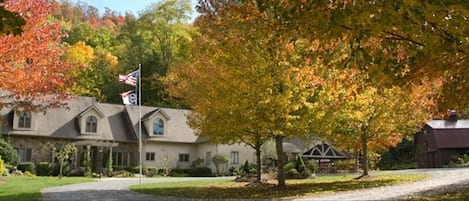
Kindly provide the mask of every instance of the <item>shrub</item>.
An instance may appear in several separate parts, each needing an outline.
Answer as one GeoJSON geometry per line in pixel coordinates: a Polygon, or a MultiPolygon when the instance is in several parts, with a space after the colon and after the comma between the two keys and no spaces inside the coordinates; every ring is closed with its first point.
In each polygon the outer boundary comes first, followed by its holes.
{"type": "Polygon", "coordinates": [[[355,163],[354,160],[338,160],[334,162],[334,164],[337,170],[342,171],[353,171],[355,167],[355,163]]]}
{"type": "MultiPolygon", "coordinates": [[[[67,162],[65,162],[62,166],[62,174],[64,175],[68,175],[71,169],[70,164],[67,162]]],[[[57,163],[53,165],[52,177],[53,176],[59,176],[60,172],[60,164],[57,163]]]]}
{"type": "Polygon", "coordinates": [[[250,163],[246,160],[243,166],[240,167],[238,171],[240,176],[249,176],[255,174],[257,170],[256,169],[256,164],[252,163],[250,163]]]}
{"type": "Polygon", "coordinates": [[[189,176],[187,169],[178,168],[174,168],[170,170],[169,176],[174,177],[185,177],[189,176]]]}
{"type": "MultiPolygon", "coordinates": [[[[116,171],[113,171],[112,174],[113,177],[133,177],[134,175],[134,174],[125,170],[120,170],[116,171]]],[[[91,177],[91,174],[90,175],[91,177]]]]}
{"type": "Polygon", "coordinates": [[[0,155],[2,158],[4,162],[4,163],[9,164],[15,165],[19,162],[19,158],[17,153],[15,149],[8,143],[2,139],[0,139],[0,155]]]}
{"type": "Polygon", "coordinates": [[[30,177],[34,177],[35,175],[29,171],[26,171],[22,174],[25,176],[30,177]]]}
{"type": "Polygon", "coordinates": [[[153,176],[157,175],[158,171],[159,170],[155,167],[146,167],[145,170],[146,170],[145,172],[145,176],[149,177],[153,177],[153,176]]]}
{"type": "Polygon", "coordinates": [[[17,169],[23,172],[28,171],[32,173],[35,173],[35,168],[33,163],[31,162],[22,162],[18,164],[17,169]]]}
{"type": "Polygon", "coordinates": [[[76,168],[71,170],[70,171],[68,174],[68,176],[79,176],[77,177],[85,176],[85,172],[84,169],[76,168]]]}
{"type": "Polygon", "coordinates": [[[203,164],[204,160],[205,159],[203,159],[199,157],[200,158],[198,158],[191,163],[191,167],[193,168],[198,167],[203,164]]]}
{"type": "Polygon", "coordinates": [[[187,169],[187,172],[190,177],[209,177],[213,176],[212,173],[211,169],[207,167],[194,167],[196,168],[191,168],[187,169]]]}
{"type": "Polygon", "coordinates": [[[318,163],[317,163],[313,160],[309,161],[306,165],[306,167],[310,172],[314,173],[317,173],[320,167],[319,167],[318,163]]]}
{"type": "Polygon", "coordinates": [[[52,175],[53,167],[51,163],[47,162],[41,162],[37,164],[36,168],[36,172],[37,176],[50,176],[52,175]]]}
{"type": "Polygon", "coordinates": [[[285,173],[286,178],[291,179],[298,179],[305,178],[309,177],[312,173],[310,169],[308,167],[307,169],[305,165],[302,161],[302,159],[301,158],[299,163],[297,158],[297,160],[295,162],[291,162],[287,163],[284,167],[285,173]]]}

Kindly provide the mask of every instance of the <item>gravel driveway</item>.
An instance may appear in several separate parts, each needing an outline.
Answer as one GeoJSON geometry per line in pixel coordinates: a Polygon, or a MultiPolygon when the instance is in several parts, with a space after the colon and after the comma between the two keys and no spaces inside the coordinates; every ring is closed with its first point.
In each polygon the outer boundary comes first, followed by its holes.
{"type": "MultiPolygon", "coordinates": [[[[398,200],[408,198],[416,195],[427,194],[443,191],[449,188],[455,188],[469,186],[469,168],[459,168],[457,169],[424,169],[396,171],[387,171],[379,172],[378,174],[400,173],[404,174],[409,173],[426,173],[432,175],[429,179],[422,181],[391,186],[380,187],[361,190],[357,190],[313,197],[294,199],[295,201],[336,200],[398,200]]],[[[60,201],[64,200],[71,201],[151,201],[164,200],[183,201],[191,199],[161,197],[133,192],[127,189],[131,185],[139,184],[139,178],[112,178],[108,179],[104,179],[94,182],[85,183],[49,188],[42,190],[43,201],[60,201]]],[[[143,178],[141,183],[168,182],[194,180],[207,178],[143,178]]],[[[212,179],[220,179],[218,178],[209,178],[212,179]]]]}

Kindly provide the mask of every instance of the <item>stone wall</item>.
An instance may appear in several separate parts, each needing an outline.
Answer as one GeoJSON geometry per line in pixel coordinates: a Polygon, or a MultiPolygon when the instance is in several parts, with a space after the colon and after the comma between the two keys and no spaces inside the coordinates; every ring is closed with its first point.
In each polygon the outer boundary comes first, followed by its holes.
{"type": "Polygon", "coordinates": [[[4,135],[5,140],[14,148],[23,148],[32,150],[31,158],[31,162],[36,164],[40,162],[53,162],[52,159],[53,149],[62,147],[66,144],[74,141],[52,138],[39,137],[25,136],[16,136],[18,135],[12,136],[13,135],[8,136],[4,135]]]}

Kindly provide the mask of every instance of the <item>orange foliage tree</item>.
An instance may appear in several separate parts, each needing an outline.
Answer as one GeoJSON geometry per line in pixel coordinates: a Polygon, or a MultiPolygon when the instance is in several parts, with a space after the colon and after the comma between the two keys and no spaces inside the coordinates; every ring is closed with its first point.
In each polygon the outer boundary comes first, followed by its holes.
{"type": "Polygon", "coordinates": [[[396,146],[404,137],[413,135],[428,118],[428,114],[433,110],[435,105],[433,101],[432,96],[434,86],[429,83],[415,84],[409,84],[409,86],[375,86],[366,81],[368,76],[360,70],[350,69],[348,70],[330,70],[330,80],[322,85],[322,91],[318,94],[317,101],[314,108],[322,112],[317,112],[316,120],[318,132],[326,136],[336,144],[345,148],[360,152],[363,156],[362,167],[364,171],[362,175],[368,175],[368,157],[370,152],[381,153],[388,150],[388,148],[396,146]]]}
{"type": "Polygon", "coordinates": [[[3,80],[0,82],[1,96],[0,107],[16,105],[28,110],[34,110],[43,111],[48,108],[55,107],[63,105],[63,101],[67,96],[65,92],[66,87],[71,85],[73,80],[70,75],[75,66],[62,58],[63,52],[63,47],[61,40],[64,34],[59,23],[50,18],[50,14],[52,10],[52,6],[50,2],[46,0],[22,1],[15,1],[11,0],[3,2],[6,10],[17,13],[20,17],[24,18],[26,23],[21,27],[23,32],[19,35],[5,34],[0,36],[0,76],[3,80]]]}

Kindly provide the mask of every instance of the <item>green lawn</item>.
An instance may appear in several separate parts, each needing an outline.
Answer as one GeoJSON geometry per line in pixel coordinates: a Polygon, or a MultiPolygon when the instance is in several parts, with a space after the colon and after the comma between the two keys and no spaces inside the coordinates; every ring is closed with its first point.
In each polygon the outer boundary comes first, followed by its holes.
{"type": "Polygon", "coordinates": [[[43,188],[71,184],[76,183],[89,182],[94,180],[92,178],[76,177],[64,177],[59,180],[58,177],[37,177],[17,176],[11,177],[0,177],[0,200],[25,201],[36,201],[40,200],[41,196],[40,192],[43,188]]]}
{"type": "Polygon", "coordinates": [[[203,180],[183,182],[162,183],[144,184],[141,188],[137,185],[131,186],[131,190],[138,192],[163,196],[191,198],[204,199],[222,199],[231,198],[235,199],[276,198],[287,198],[309,196],[313,196],[319,194],[328,193],[381,186],[421,180],[428,177],[426,174],[407,174],[405,175],[378,175],[368,179],[360,180],[355,180],[353,176],[322,176],[314,179],[296,180],[287,180],[287,190],[282,190],[275,188],[273,184],[253,185],[248,183],[234,182],[230,180],[203,180]]]}

